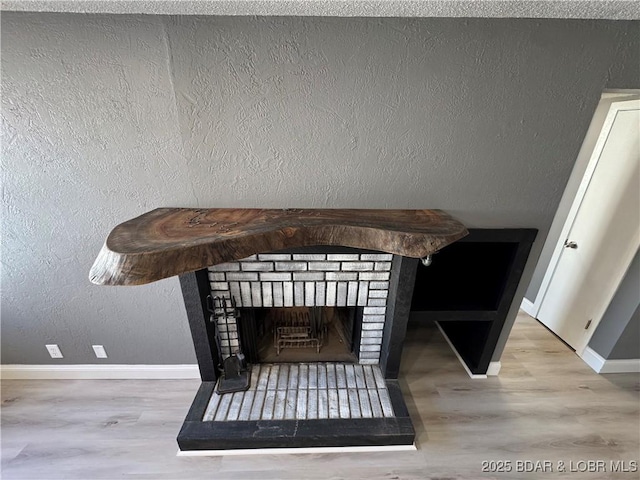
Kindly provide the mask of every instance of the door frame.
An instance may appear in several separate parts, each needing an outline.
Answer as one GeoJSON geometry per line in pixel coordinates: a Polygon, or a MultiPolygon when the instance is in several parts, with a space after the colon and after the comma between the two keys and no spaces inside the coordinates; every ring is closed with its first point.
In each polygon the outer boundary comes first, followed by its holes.
{"type": "MultiPolygon", "coordinates": [[[[560,234],[534,302],[529,302],[525,309],[533,317],[537,317],[548,292],[549,286],[557,268],[564,246],[586,194],[618,113],[624,111],[640,109],[640,99],[621,99],[611,104],[581,181],[564,223],[560,234]]],[[[615,272],[612,276],[609,289],[605,296],[605,303],[598,308],[598,313],[592,320],[589,333],[580,347],[576,349],[576,353],[581,356],[586,348],[590,339],[595,331],[625,274],[638,248],[637,242],[631,242],[630,247],[622,255],[624,267],[615,272]]]]}

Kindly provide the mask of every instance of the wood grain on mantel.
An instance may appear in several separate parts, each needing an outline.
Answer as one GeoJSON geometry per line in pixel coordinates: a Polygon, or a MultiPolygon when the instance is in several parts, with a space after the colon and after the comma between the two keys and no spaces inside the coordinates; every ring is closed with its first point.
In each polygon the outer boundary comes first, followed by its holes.
{"type": "Polygon", "coordinates": [[[337,245],[391,253],[416,258],[422,258],[465,236],[467,231],[463,224],[440,210],[278,209],[210,209],[160,208],[118,225],[109,235],[90,272],[90,282],[102,285],[135,285],[144,284],[217,264],[241,259],[256,254],[298,247],[322,245],[337,245]]]}

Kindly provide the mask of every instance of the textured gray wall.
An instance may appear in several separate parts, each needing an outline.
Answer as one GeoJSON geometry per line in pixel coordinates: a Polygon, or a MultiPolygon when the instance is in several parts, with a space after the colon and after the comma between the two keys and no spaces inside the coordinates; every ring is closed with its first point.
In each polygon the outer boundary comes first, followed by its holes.
{"type": "Polygon", "coordinates": [[[640,358],[640,250],[635,256],[616,293],[592,337],[588,346],[606,359],[629,359],[640,358]]]}
{"type": "Polygon", "coordinates": [[[444,208],[472,227],[537,227],[541,232],[519,292],[522,296],[602,89],[638,87],[638,24],[625,22],[512,20],[279,18],[194,18],[4,13],[2,19],[4,210],[3,214],[2,363],[49,363],[43,344],[60,343],[68,363],[93,363],[90,343],[104,344],[113,363],[185,363],[194,361],[176,278],[143,287],[93,287],[86,281],[88,270],[108,231],[119,222],[158,206],[444,208]]]}
{"type": "Polygon", "coordinates": [[[2,54],[3,180],[2,363],[97,363],[90,344],[103,344],[109,356],[105,363],[196,363],[177,278],[146,286],[130,288],[103,288],[89,284],[88,271],[111,227],[146,210],[165,205],[196,205],[177,127],[174,95],[168,68],[166,36],[159,20],[146,18],[2,14],[2,54]],[[66,358],[52,361],[43,345],[57,342],[66,358]]]}
{"type": "Polygon", "coordinates": [[[364,1],[344,0],[4,0],[0,6],[3,10],[22,11],[95,13],[186,15],[268,15],[350,17],[487,17],[510,18],[574,18],[597,19],[640,19],[640,7],[637,2],[626,0],[462,0],[368,0],[364,1]]]}
{"type": "Polygon", "coordinates": [[[634,312],[623,332],[611,352],[608,358],[611,359],[636,359],[640,358],[640,304],[634,312]]]}

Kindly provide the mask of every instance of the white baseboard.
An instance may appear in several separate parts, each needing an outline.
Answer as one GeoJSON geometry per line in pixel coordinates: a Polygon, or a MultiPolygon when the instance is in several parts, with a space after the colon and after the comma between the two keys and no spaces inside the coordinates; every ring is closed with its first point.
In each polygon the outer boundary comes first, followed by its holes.
{"type": "Polygon", "coordinates": [[[640,359],[611,359],[606,361],[599,373],[602,374],[627,373],[640,373],[640,359]]]}
{"type": "Polygon", "coordinates": [[[535,319],[538,313],[537,309],[535,306],[535,304],[526,298],[523,298],[520,308],[532,317],[535,319]]]}
{"type": "Polygon", "coordinates": [[[501,368],[501,362],[498,361],[494,362],[490,362],[486,374],[475,374],[471,372],[466,364],[455,347],[450,340],[438,322],[436,321],[435,323],[448,344],[455,354],[459,361],[462,365],[469,376],[473,379],[485,379],[489,376],[497,376],[501,368]]]}
{"type": "Polygon", "coordinates": [[[491,361],[489,365],[487,371],[487,376],[498,376],[499,373],[501,368],[501,362],[499,361],[491,361]]]}
{"type": "Polygon", "coordinates": [[[587,346],[580,357],[597,373],[603,374],[622,373],[640,373],[640,359],[605,359],[595,351],[587,346]]]}
{"type": "Polygon", "coordinates": [[[367,446],[326,447],[311,447],[289,448],[270,448],[248,449],[220,450],[178,450],[177,456],[223,456],[246,455],[263,455],[286,454],[307,454],[330,453],[359,453],[378,452],[401,451],[413,451],[418,450],[414,443],[410,445],[367,446]]]}
{"type": "Polygon", "coordinates": [[[590,347],[586,347],[583,352],[581,356],[584,362],[592,368],[596,373],[600,373],[601,370],[605,362],[605,359],[592,349],[590,347]]]}
{"type": "Polygon", "coordinates": [[[132,365],[110,364],[85,364],[81,365],[0,365],[0,376],[3,380],[16,379],[139,379],[200,379],[199,366],[195,364],[171,365],[132,365]]]}

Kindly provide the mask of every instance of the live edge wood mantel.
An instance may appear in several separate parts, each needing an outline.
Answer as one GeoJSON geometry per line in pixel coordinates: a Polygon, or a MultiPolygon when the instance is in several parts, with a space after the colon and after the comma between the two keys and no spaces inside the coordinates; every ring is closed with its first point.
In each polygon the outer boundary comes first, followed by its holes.
{"type": "Polygon", "coordinates": [[[109,235],[90,272],[90,282],[102,285],[140,285],[214,265],[244,258],[254,254],[299,247],[322,245],[337,245],[385,252],[415,258],[422,258],[463,237],[468,233],[465,226],[444,212],[437,210],[311,209],[210,209],[160,208],[118,225],[109,235]]]}

